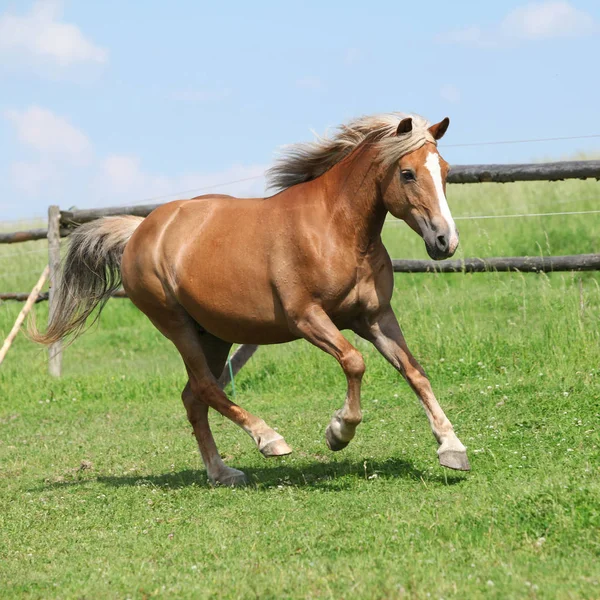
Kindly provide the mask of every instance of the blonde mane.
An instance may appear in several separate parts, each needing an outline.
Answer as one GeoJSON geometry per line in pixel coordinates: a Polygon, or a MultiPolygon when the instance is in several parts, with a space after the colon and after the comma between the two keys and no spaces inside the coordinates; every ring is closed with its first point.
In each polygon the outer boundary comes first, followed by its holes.
{"type": "Polygon", "coordinates": [[[351,153],[361,144],[366,141],[372,141],[379,149],[378,160],[385,166],[393,164],[403,156],[430,142],[436,143],[428,129],[430,123],[419,115],[399,113],[386,113],[360,117],[338,127],[332,137],[319,137],[312,142],[293,144],[284,148],[274,166],[267,171],[267,181],[270,188],[282,190],[297,184],[313,180],[320,176],[351,153]],[[395,135],[399,122],[408,117],[412,118],[412,131],[406,134],[395,135]]]}

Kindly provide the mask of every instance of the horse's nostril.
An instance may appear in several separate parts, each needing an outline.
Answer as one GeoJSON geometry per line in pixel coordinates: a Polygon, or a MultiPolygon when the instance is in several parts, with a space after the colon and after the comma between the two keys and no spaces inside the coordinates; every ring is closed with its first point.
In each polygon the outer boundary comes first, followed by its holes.
{"type": "Polygon", "coordinates": [[[447,248],[448,244],[446,236],[442,235],[438,235],[436,239],[437,243],[439,249],[444,250],[447,248]]]}

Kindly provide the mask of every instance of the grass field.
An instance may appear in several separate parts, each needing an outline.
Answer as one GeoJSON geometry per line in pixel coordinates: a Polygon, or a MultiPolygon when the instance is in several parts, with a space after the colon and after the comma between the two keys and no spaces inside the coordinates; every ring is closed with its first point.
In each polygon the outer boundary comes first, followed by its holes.
{"type": "MultiPolygon", "coordinates": [[[[218,445],[228,464],[245,470],[252,482],[246,489],[209,488],[179,396],[186,378],[176,352],[126,300],[111,300],[98,326],[66,351],[63,378],[47,378],[45,353],[20,336],[0,370],[0,598],[9,598],[561,598],[600,598],[600,277],[597,273],[534,275],[488,273],[468,275],[397,275],[394,305],[411,348],[429,373],[442,405],[469,451],[473,471],[461,475],[438,467],[435,444],[424,415],[408,386],[367,344],[350,336],[365,356],[367,367],[363,390],[364,421],[350,446],[335,455],[325,445],[324,430],[334,409],[341,407],[346,382],[335,361],[304,342],[261,349],[236,379],[236,401],[278,428],[295,451],[284,459],[264,460],[246,434],[216,414],[211,417],[218,445]]],[[[537,255],[600,252],[600,215],[461,221],[461,256],[537,255]]],[[[600,189],[596,181],[451,187],[449,195],[454,215],[529,213],[597,209],[600,189]]],[[[44,242],[0,247],[0,290],[30,290],[44,264],[44,242]]],[[[401,224],[389,224],[383,235],[394,258],[425,257],[422,241],[401,224]]],[[[0,337],[7,333],[21,305],[0,304],[0,337]]],[[[47,308],[39,304],[36,317],[44,322],[47,308]]]]}

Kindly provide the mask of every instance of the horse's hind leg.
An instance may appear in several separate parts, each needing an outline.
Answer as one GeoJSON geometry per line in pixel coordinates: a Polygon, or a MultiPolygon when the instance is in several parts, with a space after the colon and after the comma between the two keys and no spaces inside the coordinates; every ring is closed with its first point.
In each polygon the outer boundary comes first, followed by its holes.
{"type": "MultiPolygon", "coordinates": [[[[188,419],[193,429],[209,480],[213,483],[218,483],[231,486],[242,485],[246,483],[246,478],[243,472],[225,465],[217,449],[210,427],[208,417],[209,406],[198,396],[194,393],[191,381],[194,376],[186,365],[189,379],[182,393],[182,399],[187,412],[188,419]]],[[[231,345],[208,335],[202,344],[206,357],[208,365],[214,377],[218,378],[223,371],[231,345]]]]}
{"type": "Polygon", "coordinates": [[[208,414],[209,406],[203,402],[194,394],[189,380],[182,393],[182,399],[187,412],[188,419],[191,423],[206,470],[209,480],[213,483],[218,483],[231,486],[246,484],[246,478],[243,472],[225,465],[218,452],[208,421],[208,414]]]}
{"type": "MultiPolygon", "coordinates": [[[[268,426],[265,421],[255,416],[229,400],[218,384],[214,373],[222,369],[211,370],[205,352],[208,343],[203,341],[195,326],[179,329],[175,332],[171,331],[171,338],[180,352],[191,374],[190,381],[192,392],[203,402],[234,422],[246,431],[254,440],[262,454],[267,457],[289,454],[291,450],[281,435],[268,426]]],[[[219,342],[225,343],[212,336],[212,345],[219,342]]]]}
{"type": "Polygon", "coordinates": [[[159,324],[156,318],[151,318],[155,324],[175,345],[183,358],[190,375],[190,389],[193,395],[202,402],[218,411],[244,429],[254,440],[262,454],[267,457],[290,454],[291,450],[281,435],[276,432],[262,420],[230,401],[218,385],[215,373],[222,371],[222,365],[211,364],[208,358],[219,345],[226,358],[225,343],[207,333],[199,332],[197,326],[185,312],[175,314],[171,313],[168,319],[161,315],[159,324]]]}

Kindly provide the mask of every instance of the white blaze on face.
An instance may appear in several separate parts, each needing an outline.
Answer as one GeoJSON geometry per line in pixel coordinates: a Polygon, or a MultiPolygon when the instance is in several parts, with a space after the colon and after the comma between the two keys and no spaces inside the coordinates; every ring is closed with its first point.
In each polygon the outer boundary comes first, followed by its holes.
{"type": "Polygon", "coordinates": [[[440,213],[447,223],[450,231],[450,235],[449,248],[453,251],[458,244],[458,237],[456,231],[456,227],[450,211],[444,191],[442,180],[441,170],[438,153],[429,152],[425,162],[426,167],[430,173],[434,184],[438,200],[440,213]]]}

